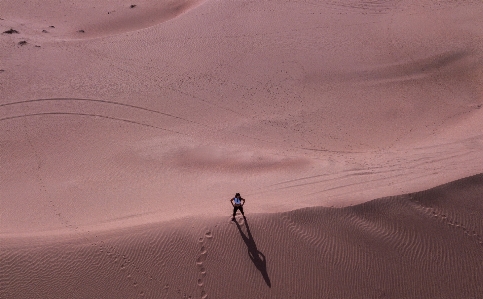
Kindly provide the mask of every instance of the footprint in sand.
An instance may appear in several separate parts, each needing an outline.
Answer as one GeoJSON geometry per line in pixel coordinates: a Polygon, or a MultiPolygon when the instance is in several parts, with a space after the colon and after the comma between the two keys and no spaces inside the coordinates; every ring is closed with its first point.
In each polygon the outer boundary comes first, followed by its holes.
{"type": "Polygon", "coordinates": [[[199,271],[200,269],[200,274],[203,276],[207,275],[206,274],[206,269],[204,267],[200,267],[199,271]]]}
{"type": "Polygon", "coordinates": [[[205,261],[207,256],[206,252],[204,253],[203,253],[200,255],[199,256],[196,261],[196,262],[198,265],[202,265],[204,261],[205,261]]]}
{"type": "Polygon", "coordinates": [[[208,295],[204,289],[204,283],[203,279],[206,275],[206,270],[203,264],[207,257],[207,249],[204,244],[204,240],[205,238],[208,240],[213,238],[213,235],[211,231],[207,231],[204,235],[204,236],[199,238],[199,242],[201,246],[199,255],[196,261],[201,278],[200,277],[197,281],[197,285],[201,290],[201,298],[205,299],[209,296],[208,295]]]}
{"type": "Polygon", "coordinates": [[[462,230],[464,235],[465,235],[481,245],[483,245],[483,241],[480,237],[478,233],[474,230],[467,228],[464,224],[460,222],[454,221],[451,219],[445,214],[441,214],[436,212],[437,211],[433,211],[431,212],[434,217],[441,217],[444,222],[448,225],[458,229],[458,228],[462,230]]]}
{"type": "MultiPolygon", "coordinates": [[[[202,266],[204,261],[206,260],[207,254],[206,246],[202,245],[200,249],[200,253],[196,261],[196,263],[198,266],[202,266]]],[[[212,235],[210,231],[209,230],[206,234],[205,232],[205,237],[209,239],[212,238],[212,235]]],[[[200,239],[199,237],[199,243],[202,244],[203,244],[203,238],[202,236],[200,239]]]]}

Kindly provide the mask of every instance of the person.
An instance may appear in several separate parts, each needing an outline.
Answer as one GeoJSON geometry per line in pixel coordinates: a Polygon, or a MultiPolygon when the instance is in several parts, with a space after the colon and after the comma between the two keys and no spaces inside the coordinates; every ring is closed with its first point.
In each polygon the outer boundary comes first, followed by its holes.
{"type": "Polygon", "coordinates": [[[243,208],[244,202],[245,204],[245,199],[241,198],[240,193],[236,193],[235,197],[229,200],[233,207],[234,207],[232,220],[234,221],[237,210],[241,210],[240,211],[245,219],[243,208]]]}

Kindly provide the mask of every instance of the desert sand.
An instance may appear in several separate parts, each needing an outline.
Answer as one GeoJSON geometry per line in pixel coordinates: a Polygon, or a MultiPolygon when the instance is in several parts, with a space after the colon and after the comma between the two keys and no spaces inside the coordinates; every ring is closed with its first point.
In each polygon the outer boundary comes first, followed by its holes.
{"type": "Polygon", "coordinates": [[[402,0],[398,1],[312,0],[290,1],[198,0],[26,1],[0,1],[0,118],[0,298],[482,298],[483,289],[483,1],[402,0]],[[228,200],[238,191],[246,200],[245,219],[239,215],[231,222],[232,208],[228,200]]]}

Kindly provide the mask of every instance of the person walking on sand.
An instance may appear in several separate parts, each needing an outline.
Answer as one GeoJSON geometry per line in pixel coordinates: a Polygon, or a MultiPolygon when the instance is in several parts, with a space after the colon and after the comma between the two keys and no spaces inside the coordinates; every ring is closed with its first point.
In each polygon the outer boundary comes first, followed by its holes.
{"type": "Polygon", "coordinates": [[[236,193],[235,197],[231,199],[230,198],[230,202],[234,208],[233,212],[233,216],[232,220],[234,221],[237,210],[241,210],[240,211],[245,219],[243,208],[244,202],[245,204],[245,199],[241,198],[240,193],[236,193]]]}

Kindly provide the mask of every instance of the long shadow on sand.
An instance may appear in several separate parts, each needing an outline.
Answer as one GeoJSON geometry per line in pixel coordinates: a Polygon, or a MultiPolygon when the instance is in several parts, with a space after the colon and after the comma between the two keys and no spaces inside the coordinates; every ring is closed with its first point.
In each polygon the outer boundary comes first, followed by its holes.
{"type": "Polygon", "coordinates": [[[267,285],[271,288],[271,283],[266,268],[266,259],[264,254],[258,250],[256,244],[250,231],[248,222],[245,217],[244,220],[248,236],[244,233],[239,223],[236,220],[235,223],[236,224],[241,236],[243,239],[248,249],[248,254],[250,258],[256,267],[261,273],[267,285]]]}

